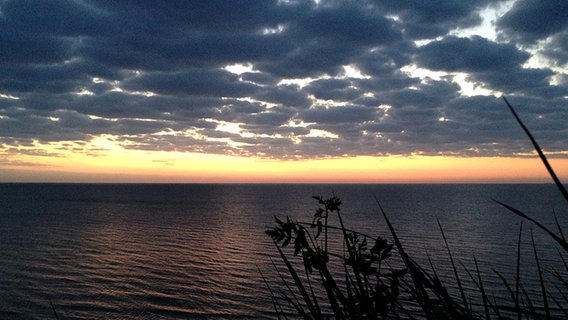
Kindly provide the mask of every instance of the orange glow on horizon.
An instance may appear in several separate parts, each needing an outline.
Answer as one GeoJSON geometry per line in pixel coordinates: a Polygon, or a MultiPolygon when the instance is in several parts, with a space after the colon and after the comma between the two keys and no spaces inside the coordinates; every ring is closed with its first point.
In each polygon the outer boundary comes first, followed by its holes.
{"type": "MultiPolygon", "coordinates": [[[[187,153],[123,150],[119,152],[110,152],[95,156],[89,156],[85,154],[69,154],[57,157],[22,155],[5,162],[0,167],[0,182],[129,182],[152,183],[345,183],[526,183],[534,182],[543,183],[552,181],[538,158],[494,158],[483,157],[473,158],[416,156],[412,157],[393,156],[387,157],[370,157],[366,156],[318,160],[286,161],[266,160],[255,158],[187,153]]],[[[559,176],[565,182],[568,177],[568,159],[551,159],[551,163],[559,176]]]]}

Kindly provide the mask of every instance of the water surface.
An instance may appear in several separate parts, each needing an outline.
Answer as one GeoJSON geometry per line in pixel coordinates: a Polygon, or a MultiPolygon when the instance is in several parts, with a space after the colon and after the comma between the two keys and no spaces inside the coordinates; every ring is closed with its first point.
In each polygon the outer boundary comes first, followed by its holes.
{"type": "MultiPolygon", "coordinates": [[[[263,231],[274,225],[274,216],[295,218],[310,221],[317,205],[311,195],[338,196],[343,200],[342,213],[348,227],[376,236],[390,237],[378,210],[375,198],[379,200],[392,220],[408,250],[420,260],[426,261],[429,255],[439,270],[450,271],[436,219],[441,222],[455,257],[470,266],[474,254],[489,279],[494,278],[493,268],[510,274],[514,267],[520,220],[495,203],[493,198],[523,209],[554,227],[554,211],[564,227],[568,226],[566,207],[553,185],[406,185],[174,184],[0,184],[0,257],[0,319],[53,319],[52,302],[62,319],[225,319],[274,318],[268,292],[259,275],[259,269],[269,276],[269,281],[277,288],[280,284],[265,253],[276,254],[273,244],[263,231]]],[[[556,249],[542,232],[533,228],[535,239],[545,266],[559,266],[556,249]]],[[[529,264],[534,260],[530,246],[524,245],[523,258],[529,264]]],[[[487,285],[498,294],[506,294],[496,280],[490,280],[487,285]]],[[[527,283],[536,282],[534,269],[526,267],[527,283]]],[[[526,223],[523,234],[527,244],[530,238],[530,227],[526,223]]]]}

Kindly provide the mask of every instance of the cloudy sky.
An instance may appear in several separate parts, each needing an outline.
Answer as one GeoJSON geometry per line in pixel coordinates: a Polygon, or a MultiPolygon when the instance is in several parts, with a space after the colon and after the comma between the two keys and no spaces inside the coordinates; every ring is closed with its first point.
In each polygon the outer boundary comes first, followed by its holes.
{"type": "Polygon", "coordinates": [[[50,180],[87,179],[88,175],[145,173],[164,176],[183,175],[183,181],[217,181],[234,174],[249,175],[255,170],[264,172],[265,181],[278,173],[286,175],[301,174],[317,169],[340,176],[358,168],[368,170],[403,164],[398,170],[417,173],[435,159],[470,165],[474,159],[495,159],[495,163],[519,163],[534,156],[530,144],[499,97],[506,95],[549,155],[566,167],[568,128],[568,0],[457,1],[333,0],[160,1],[70,0],[0,0],[0,175],[0,180],[50,180]]]}

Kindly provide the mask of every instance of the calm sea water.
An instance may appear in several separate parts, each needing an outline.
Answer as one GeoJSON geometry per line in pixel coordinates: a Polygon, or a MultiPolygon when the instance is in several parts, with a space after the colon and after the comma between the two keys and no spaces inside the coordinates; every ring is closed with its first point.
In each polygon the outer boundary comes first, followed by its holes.
{"type": "MultiPolygon", "coordinates": [[[[553,185],[372,185],[152,184],[0,184],[0,319],[54,319],[50,301],[62,319],[227,319],[274,318],[269,294],[259,274],[260,269],[275,287],[280,284],[265,253],[277,254],[271,241],[263,232],[274,225],[274,216],[294,218],[309,221],[317,205],[311,195],[338,196],[343,200],[342,212],[347,227],[391,239],[374,198],[380,201],[399,233],[407,249],[419,260],[427,261],[429,255],[439,271],[449,273],[449,262],[436,220],[442,224],[455,258],[470,266],[474,255],[488,279],[486,285],[498,295],[507,295],[491,270],[496,269],[506,274],[514,269],[520,220],[491,200],[497,199],[524,210],[553,228],[555,212],[562,226],[568,227],[568,209],[553,185]]],[[[532,228],[544,267],[560,267],[556,249],[542,232],[532,228]]],[[[528,264],[534,261],[530,240],[530,226],[525,222],[523,234],[523,259],[528,264]]],[[[537,289],[534,267],[524,267],[529,291],[537,289]]]]}

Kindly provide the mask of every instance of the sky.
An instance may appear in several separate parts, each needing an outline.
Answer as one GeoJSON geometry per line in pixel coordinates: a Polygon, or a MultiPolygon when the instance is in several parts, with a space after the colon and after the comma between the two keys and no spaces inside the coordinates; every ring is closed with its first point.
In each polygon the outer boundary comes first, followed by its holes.
{"type": "Polygon", "coordinates": [[[367,183],[546,182],[550,180],[527,139],[500,97],[506,96],[547,154],[560,177],[568,181],[568,0],[453,1],[391,0],[235,0],[171,1],[59,0],[0,0],[0,182],[362,182],[367,183]]]}

